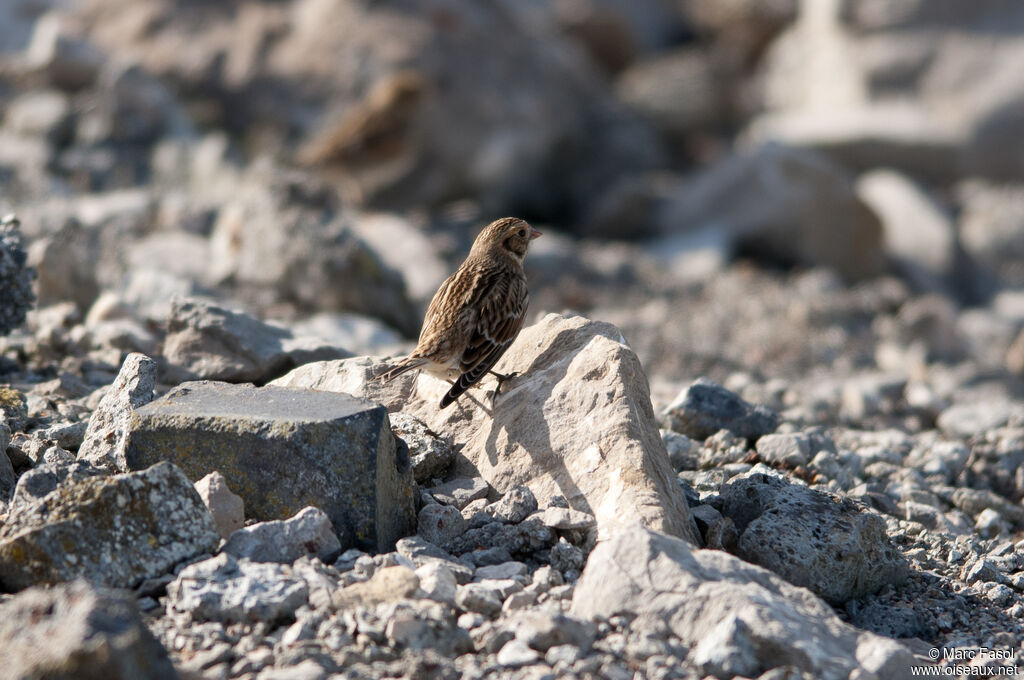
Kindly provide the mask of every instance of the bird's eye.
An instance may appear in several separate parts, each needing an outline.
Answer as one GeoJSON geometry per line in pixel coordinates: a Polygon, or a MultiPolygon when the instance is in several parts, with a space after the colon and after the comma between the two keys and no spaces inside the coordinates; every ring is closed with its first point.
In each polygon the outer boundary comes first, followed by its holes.
{"type": "Polygon", "coordinates": [[[519,238],[520,237],[524,237],[526,236],[526,232],[525,229],[521,229],[518,233],[519,238]]]}

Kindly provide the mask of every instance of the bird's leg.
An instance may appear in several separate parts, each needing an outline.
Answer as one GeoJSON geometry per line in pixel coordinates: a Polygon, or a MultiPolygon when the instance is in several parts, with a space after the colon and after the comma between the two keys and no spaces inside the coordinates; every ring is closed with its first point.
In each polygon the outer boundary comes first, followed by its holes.
{"type": "Polygon", "coordinates": [[[502,374],[492,370],[487,371],[496,377],[498,383],[494,395],[499,394],[501,391],[502,385],[507,381],[519,376],[519,372],[513,372],[506,374],[502,374]]]}

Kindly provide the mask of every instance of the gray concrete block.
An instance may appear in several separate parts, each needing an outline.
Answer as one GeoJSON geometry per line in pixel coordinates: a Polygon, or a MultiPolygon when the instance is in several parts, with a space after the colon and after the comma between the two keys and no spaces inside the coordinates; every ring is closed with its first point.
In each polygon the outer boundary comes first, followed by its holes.
{"type": "Polygon", "coordinates": [[[390,551],[398,539],[415,532],[415,484],[405,448],[396,445],[385,408],[346,394],[269,386],[260,388],[209,381],[183,383],[167,395],[135,411],[130,424],[125,454],[127,467],[138,470],[162,459],[176,463],[195,481],[216,469],[223,474],[231,488],[244,499],[247,516],[260,520],[287,519],[309,505],[326,512],[345,547],[355,546],[368,551],[390,551]]]}

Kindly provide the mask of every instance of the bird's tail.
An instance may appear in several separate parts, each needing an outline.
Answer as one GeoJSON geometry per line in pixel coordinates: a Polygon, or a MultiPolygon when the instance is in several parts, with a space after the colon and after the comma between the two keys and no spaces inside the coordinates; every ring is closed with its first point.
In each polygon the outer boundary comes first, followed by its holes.
{"type": "Polygon", "coordinates": [[[374,379],[383,382],[388,382],[401,375],[407,372],[418,368],[427,363],[427,359],[422,357],[410,356],[403,359],[387,370],[377,375],[374,379]]]}
{"type": "Polygon", "coordinates": [[[452,386],[448,392],[444,395],[440,403],[440,409],[444,409],[451,404],[469,388],[479,380],[479,376],[474,377],[469,373],[463,373],[452,386]]]}

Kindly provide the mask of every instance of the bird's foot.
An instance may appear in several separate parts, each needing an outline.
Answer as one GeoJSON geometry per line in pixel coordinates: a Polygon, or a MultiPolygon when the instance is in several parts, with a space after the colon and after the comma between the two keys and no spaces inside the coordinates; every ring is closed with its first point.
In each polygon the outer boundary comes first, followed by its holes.
{"type": "Polygon", "coordinates": [[[500,394],[503,384],[507,381],[519,376],[519,372],[513,372],[506,374],[501,374],[492,370],[488,372],[495,376],[497,380],[497,386],[494,392],[494,395],[500,394]]]}

